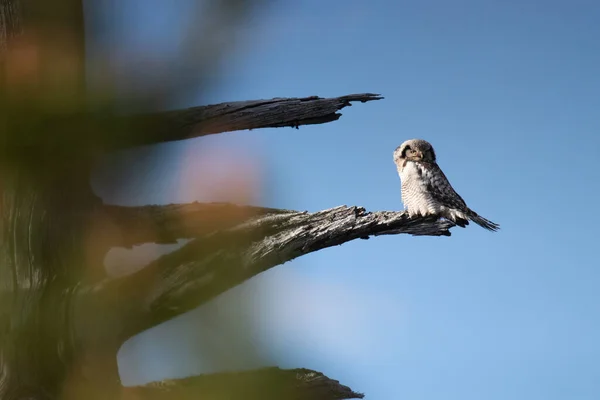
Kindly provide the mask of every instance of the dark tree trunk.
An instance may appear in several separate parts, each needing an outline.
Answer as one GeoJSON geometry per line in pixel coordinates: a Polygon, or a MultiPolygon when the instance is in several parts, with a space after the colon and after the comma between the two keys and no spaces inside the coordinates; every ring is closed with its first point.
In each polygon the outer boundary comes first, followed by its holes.
{"type": "Polygon", "coordinates": [[[0,395],[1,399],[36,398],[55,398],[62,390],[68,374],[73,374],[74,348],[70,304],[76,286],[86,269],[76,267],[86,264],[85,243],[86,231],[85,220],[76,216],[90,213],[90,208],[96,203],[93,197],[85,194],[84,184],[70,176],[42,176],[40,172],[25,173],[22,168],[14,168],[2,172],[3,195],[2,200],[2,251],[1,278],[3,295],[2,318],[9,325],[2,338],[2,383],[0,395]]]}
{"type": "Polygon", "coordinates": [[[0,162],[1,218],[0,268],[2,335],[0,341],[0,399],[51,399],[67,394],[79,385],[81,373],[76,358],[76,344],[73,340],[71,302],[77,284],[89,272],[90,258],[97,254],[87,243],[89,218],[99,201],[92,193],[89,183],[90,157],[62,142],[51,146],[44,145],[44,138],[54,133],[54,128],[50,122],[56,111],[45,109],[37,101],[57,83],[64,89],[63,96],[74,104],[84,93],[84,45],[82,3],[78,0],[58,1],[4,0],[0,2],[0,48],[2,52],[3,70],[7,72],[2,83],[2,158],[0,162]],[[50,78],[56,75],[54,59],[61,56],[68,60],[69,79],[53,83],[50,78]],[[12,146],[17,136],[21,138],[26,133],[31,140],[26,146],[12,146]]]}

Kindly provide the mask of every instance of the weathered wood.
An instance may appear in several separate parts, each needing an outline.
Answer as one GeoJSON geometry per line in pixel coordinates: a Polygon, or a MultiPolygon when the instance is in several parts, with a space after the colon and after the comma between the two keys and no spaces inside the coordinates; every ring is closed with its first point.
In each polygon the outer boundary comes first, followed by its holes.
{"type": "MultiPolygon", "coordinates": [[[[342,206],[314,213],[283,211],[252,217],[246,222],[227,229],[201,235],[181,248],[160,258],[136,273],[122,278],[112,279],[81,289],[82,299],[76,304],[85,304],[84,298],[91,295],[104,299],[115,312],[121,313],[120,340],[124,340],[150,327],[188,311],[252,277],[275,266],[309,253],[357,239],[365,239],[371,236],[398,234],[449,236],[452,222],[435,218],[410,219],[405,212],[367,212],[364,208],[342,206]]],[[[174,239],[193,233],[189,228],[169,230],[175,226],[162,224],[163,229],[159,237],[174,239]]],[[[131,212],[136,214],[148,209],[132,208],[131,212]]],[[[156,210],[151,210],[148,214],[157,215],[156,210]]],[[[201,227],[198,233],[205,232],[201,227]]]]}
{"type": "Polygon", "coordinates": [[[65,112],[40,116],[33,122],[27,120],[12,122],[9,128],[13,131],[24,131],[19,135],[12,135],[6,138],[5,146],[9,149],[20,149],[24,147],[29,151],[37,147],[65,153],[65,147],[68,142],[73,149],[79,149],[79,153],[90,152],[100,153],[118,149],[181,140],[208,135],[248,129],[287,127],[297,128],[302,125],[321,124],[334,121],[342,117],[338,111],[356,101],[363,102],[383,99],[380,95],[368,93],[326,98],[314,96],[302,98],[281,98],[223,103],[215,105],[193,107],[186,109],[136,115],[118,116],[105,112],[97,115],[81,109],[75,109],[71,112],[65,112]],[[43,131],[46,126],[52,126],[52,134],[48,135],[43,131]],[[76,132],[88,132],[84,136],[76,132]]]}
{"type": "MultiPolygon", "coordinates": [[[[171,244],[180,239],[198,238],[219,231],[225,230],[248,223],[261,227],[263,223],[276,217],[282,219],[304,216],[308,225],[315,214],[284,209],[239,205],[228,203],[195,203],[152,205],[133,207],[106,205],[100,210],[107,223],[109,242],[111,246],[129,248],[133,246],[147,243],[164,244],[171,244]]],[[[433,236],[450,235],[446,228],[453,226],[440,223],[437,219],[421,218],[411,220],[396,233],[408,233],[412,235],[426,235],[433,236]],[[409,225],[415,229],[409,231],[409,225]]],[[[405,221],[406,216],[404,212],[383,212],[366,213],[367,218],[383,221],[387,218],[393,219],[395,224],[401,221],[405,221]]],[[[373,232],[368,235],[377,235],[386,233],[373,232]]],[[[373,229],[380,229],[384,225],[378,225],[373,229]]],[[[320,213],[332,211],[326,210],[320,213]]]]}
{"type": "Polygon", "coordinates": [[[268,100],[259,100],[231,102],[205,106],[200,106],[177,110],[99,120],[95,120],[96,130],[102,132],[104,143],[109,148],[127,147],[181,140],[213,134],[250,129],[284,127],[292,127],[297,128],[302,125],[321,124],[334,121],[342,117],[338,111],[350,105],[354,101],[365,102],[382,99],[378,94],[364,93],[328,98],[313,96],[302,98],[276,98],[268,100]],[[117,136],[109,136],[122,131],[131,132],[127,137],[117,136]]]}
{"type": "Polygon", "coordinates": [[[284,370],[273,367],[250,371],[230,372],[197,376],[181,379],[160,381],[143,386],[128,388],[124,391],[130,393],[136,398],[141,400],[192,399],[200,399],[211,400],[215,399],[248,400],[328,400],[359,399],[365,396],[356,392],[319,372],[307,369],[300,369],[284,370]]]}

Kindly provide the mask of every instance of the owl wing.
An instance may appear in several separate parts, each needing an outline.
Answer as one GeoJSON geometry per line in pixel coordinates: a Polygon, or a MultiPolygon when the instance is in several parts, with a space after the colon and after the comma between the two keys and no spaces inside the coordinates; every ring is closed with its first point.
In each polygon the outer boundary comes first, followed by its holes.
{"type": "MultiPolygon", "coordinates": [[[[423,178],[422,180],[433,199],[441,205],[451,209],[460,211],[465,214],[466,218],[474,222],[482,227],[491,231],[498,231],[499,225],[479,215],[475,212],[468,208],[464,200],[456,192],[451,185],[443,172],[437,164],[425,163],[420,163],[419,166],[421,174],[423,178]]],[[[455,215],[451,219],[460,226],[468,225],[468,221],[455,215]]]]}
{"type": "Polygon", "coordinates": [[[453,188],[443,172],[437,164],[427,163],[419,163],[418,165],[424,178],[423,181],[426,184],[428,193],[430,193],[437,202],[445,207],[462,211],[467,211],[468,208],[465,202],[457,192],[453,188]]]}

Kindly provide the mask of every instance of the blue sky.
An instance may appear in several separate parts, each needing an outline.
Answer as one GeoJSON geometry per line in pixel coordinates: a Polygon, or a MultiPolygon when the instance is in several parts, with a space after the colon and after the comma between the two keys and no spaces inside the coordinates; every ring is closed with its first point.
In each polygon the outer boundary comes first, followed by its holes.
{"type": "MultiPolygon", "coordinates": [[[[501,231],[493,234],[475,226],[454,230],[451,238],[393,236],[353,242],[306,256],[260,275],[201,308],[128,341],[118,356],[124,384],[225,369],[253,367],[250,355],[260,343],[271,346],[271,360],[285,367],[305,367],[319,370],[374,399],[597,399],[600,394],[600,265],[596,254],[598,217],[594,199],[600,196],[600,24],[600,4],[593,1],[466,1],[423,0],[418,2],[305,0],[273,2],[252,16],[238,31],[238,50],[222,61],[219,81],[207,92],[198,86],[179,106],[235,100],[374,92],[384,94],[385,100],[348,107],[338,122],[300,128],[231,133],[165,145],[158,151],[144,148],[115,157],[144,157],[156,160],[144,178],[120,194],[103,192],[103,181],[117,178],[108,166],[100,169],[95,182],[97,190],[107,201],[130,205],[211,199],[220,177],[235,174],[241,163],[256,159],[264,191],[252,201],[266,206],[315,211],[343,204],[364,206],[369,210],[401,210],[400,183],[392,159],[393,149],[408,138],[424,138],[435,146],[439,163],[453,185],[474,210],[501,225],[501,231]],[[186,175],[179,168],[183,159],[196,164],[212,151],[223,151],[233,160],[223,160],[215,177],[186,175]],[[224,344],[219,328],[234,326],[242,315],[252,315],[256,322],[246,342],[224,344]],[[209,366],[202,355],[221,351],[227,361],[209,366]]],[[[135,49],[161,58],[161,51],[177,42],[185,7],[152,0],[152,8],[129,25],[114,21],[117,42],[118,50],[135,49]]],[[[115,10],[126,15],[144,2],[137,0],[115,10]]]]}

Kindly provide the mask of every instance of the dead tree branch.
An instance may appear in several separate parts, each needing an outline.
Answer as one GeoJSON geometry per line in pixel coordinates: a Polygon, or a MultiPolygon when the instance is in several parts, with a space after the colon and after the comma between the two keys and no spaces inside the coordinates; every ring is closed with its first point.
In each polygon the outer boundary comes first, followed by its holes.
{"type": "Polygon", "coordinates": [[[339,119],[341,115],[338,111],[348,106],[355,101],[365,102],[383,99],[379,94],[363,93],[330,98],[321,98],[317,96],[313,96],[302,98],[276,98],[268,100],[261,100],[230,102],[213,105],[193,107],[186,109],[127,117],[121,120],[120,124],[126,124],[125,129],[129,132],[140,132],[127,139],[131,142],[119,144],[129,146],[133,146],[180,140],[225,132],[250,129],[282,127],[293,127],[297,128],[302,125],[319,124],[330,122],[339,119]]]}
{"type": "Polygon", "coordinates": [[[19,136],[11,137],[6,145],[10,147],[29,147],[33,141],[42,147],[67,141],[82,148],[107,151],[118,149],[180,140],[232,131],[263,128],[288,127],[298,127],[303,125],[320,124],[335,121],[342,116],[338,111],[350,105],[355,101],[365,102],[383,99],[379,94],[363,93],[330,98],[322,98],[315,96],[300,98],[276,98],[268,100],[241,101],[194,107],[185,109],[126,116],[107,114],[97,115],[78,112],[44,116],[43,124],[53,126],[55,135],[40,137],[19,136]],[[89,135],[73,136],[74,123],[81,130],[86,130],[94,133],[89,135]]]}
{"type": "Polygon", "coordinates": [[[342,206],[314,213],[302,212],[291,210],[239,205],[228,203],[201,203],[195,202],[184,204],[152,205],[133,207],[107,205],[103,206],[101,211],[112,224],[113,231],[112,246],[129,248],[132,246],[147,243],[163,244],[174,243],[179,239],[203,237],[208,234],[237,227],[237,229],[263,228],[280,220],[289,224],[310,225],[316,219],[327,221],[326,215],[343,210],[347,211],[356,210],[356,217],[362,223],[354,229],[364,228],[373,230],[364,232],[363,236],[402,233],[425,236],[436,236],[451,235],[447,229],[455,225],[430,218],[411,219],[403,212],[381,212],[367,213],[363,208],[342,206]],[[399,230],[388,230],[386,223],[399,230]]]}
{"type": "Polygon", "coordinates": [[[306,369],[283,370],[275,367],[241,372],[232,372],[204,375],[181,379],[156,382],[143,386],[130,388],[137,398],[147,400],[186,399],[240,399],[281,400],[285,399],[296,400],[331,400],[364,398],[363,394],[358,393],[319,372],[306,369]]]}
{"type": "MultiPolygon", "coordinates": [[[[410,219],[405,212],[367,212],[364,208],[341,206],[313,213],[281,211],[251,218],[247,221],[231,228],[202,235],[178,250],[163,256],[136,273],[122,278],[108,280],[96,285],[82,289],[80,294],[95,293],[101,298],[118,303],[114,308],[125,315],[119,340],[124,340],[140,332],[192,309],[252,277],[275,266],[312,252],[360,238],[366,239],[370,236],[395,234],[428,235],[435,236],[450,235],[449,228],[455,225],[451,222],[434,218],[410,219]]],[[[175,239],[193,231],[185,227],[180,230],[173,224],[174,230],[163,230],[161,236],[175,239]]],[[[151,209],[149,215],[161,215],[151,209]]],[[[137,213],[143,212],[144,208],[131,211],[137,213]]],[[[206,232],[201,228],[199,233],[206,232]]]]}

